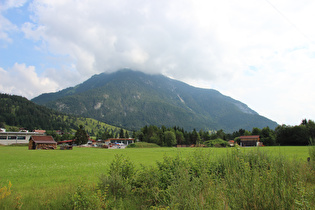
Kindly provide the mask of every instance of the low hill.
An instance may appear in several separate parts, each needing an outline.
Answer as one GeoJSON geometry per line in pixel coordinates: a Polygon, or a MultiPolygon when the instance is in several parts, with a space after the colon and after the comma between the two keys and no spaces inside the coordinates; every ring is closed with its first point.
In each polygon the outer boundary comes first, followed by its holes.
{"type": "Polygon", "coordinates": [[[182,127],[186,130],[198,129],[211,130],[217,130],[222,129],[226,132],[232,132],[241,128],[250,130],[254,127],[262,128],[268,126],[273,129],[277,126],[277,123],[260,115],[245,104],[230,97],[225,96],[213,89],[205,89],[193,87],[182,82],[168,78],[162,75],[150,75],[128,69],[124,69],[110,74],[104,73],[92,76],[91,78],[79,85],[65,89],[59,92],[43,94],[31,100],[38,104],[43,105],[58,111],[69,114],[79,115],[96,119],[103,122],[131,130],[137,130],[146,125],[155,125],[159,126],[163,125],[167,127],[176,126],[182,127]]]}
{"type": "Polygon", "coordinates": [[[28,130],[40,129],[49,130],[56,130],[73,131],[78,129],[79,125],[83,125],[86,131],[91,135],[96,134],[100,131],[100,132],[109,131],[117,134],[120,130],[120,128],[89,118],[78,117],[64,114],[46,107],[34,103],[23,97],[19,96],[4,94],[0,94],[0,128],[5,125],[9,126],[22,127],[28,130]]]}

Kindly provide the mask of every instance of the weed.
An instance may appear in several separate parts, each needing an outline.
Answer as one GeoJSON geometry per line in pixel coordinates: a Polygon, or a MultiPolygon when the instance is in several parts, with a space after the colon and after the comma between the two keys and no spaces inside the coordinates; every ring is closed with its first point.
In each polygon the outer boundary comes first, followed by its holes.
{"type": "Polygon", "coordinates": [[[0,200],[5,198],[9,196],[10,194],[11,196],[11,189],[12,185],[10,181],[9,182],[8,187],[4,186],[5,187],[0,188],[0,200]]]}

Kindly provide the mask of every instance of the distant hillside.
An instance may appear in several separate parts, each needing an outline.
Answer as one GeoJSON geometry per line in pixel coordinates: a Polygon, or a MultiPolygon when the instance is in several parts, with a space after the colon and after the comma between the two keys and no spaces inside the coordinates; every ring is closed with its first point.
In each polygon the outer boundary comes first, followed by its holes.
{"type": "Polygon", "coordinates": [[[118,133],[121,129],[104,123],[96,120],[87,118],[79,117],[63,114],[51,109],[44,106],[38,105],[34,103],[23,97],[19,96],[4,94],[0,94],[0,123],[10,126],[22,127],[31,130],[37,129],[52,130],[57,130],[72,131],[77,129],[79,125],[83,125],[86,131],[90,134],[95,134],[99,132],[110,131],[114,133],[118,133]]]}
{"type": "Polygon", "coordinates": [[[223,129],[227,132],[232,132],[241,128],[250,130],[254,127],[262,128],[268,126],[273,129],[277,126],[277,123],[259,115],[245,104],[230,97],[225,96],[216,90],[196,88],[179,81],[174,80],[161,75],[150,75],[131,70],[126,69],[110,74],[104,73],[96,75],[79,85],[54,93],[43,94],[31,100],[34,102],[65,113],[90,117],[106,123],[132,130],[137,130],[146,125],[153,125],[170,127],[175,125],[188,130],[196,129],[213,130],[223,129]]]}

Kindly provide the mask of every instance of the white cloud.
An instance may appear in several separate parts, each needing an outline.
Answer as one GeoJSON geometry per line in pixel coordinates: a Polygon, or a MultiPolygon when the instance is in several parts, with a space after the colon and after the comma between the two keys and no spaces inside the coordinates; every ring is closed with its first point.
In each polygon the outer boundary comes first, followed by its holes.
{"type": "MultiPolygon", "coordinates": [[[[272,1],[254,0],[228,1],[179,0],[169,1],[165,0],[153,1],[136,0],[132,1],[123,0],[113,1],[94,0],[90,1],[60,0],[34,0],[30,7],[32,22],[26,22],[21,29],[24,33],[26,38],[34,40],[38,44],[37,48],[46,53],[67,57],[67,66],[60,68],[48,68],[43,74],[57,85],[55,89],[63,88],[67,85],[74,85],[97,73],[106,71],[110,72],[126,67],[150,73],[161,73],[194,85],[216,89],[248,104],[256,111],[280,123],[294,123],[304,117],[315,118],[314,100],[310,96],[315,88],[312,82],[315,54],[314,45],[315,29],[312,22],[315,18],[315,2],[308,0],[295,1],[282,0],[272,1]]],[[[0,20],[0,38],[10,40],[7,31],[12,25],[0,20]]],[[[16,1],[7,1],[6,5],[11,8],[19,5],[14,5],[16,1]]]]}
{"type": "Polygon", "coordinates": [[[14,8],[22,7],[26,2],[26,0],[6,0],[8,1],[0,2],[0,40],[4,41],[4,43],[10,43],[12,42],[12,38],[10,38],[9,33],[12,31],[16,31],[19,29],[12,23],[6,18],[5,18],[3,14],[8,10],[14,8]]]}
{"type": "Polygon", "coordinates": [[[34,66],[26,66],[25,64],[21,64],[15,63],[13,67],[7,70],[0,68],[0,76],[2,81],[0,84],[0,91],[4,93],[8,93],[12,94],[19,95],[26,97],[30,99],[44,92],[51,92],[56,91],[59,85],[55,82],[49,78],[37,75],[36,71],[34,66]]]}

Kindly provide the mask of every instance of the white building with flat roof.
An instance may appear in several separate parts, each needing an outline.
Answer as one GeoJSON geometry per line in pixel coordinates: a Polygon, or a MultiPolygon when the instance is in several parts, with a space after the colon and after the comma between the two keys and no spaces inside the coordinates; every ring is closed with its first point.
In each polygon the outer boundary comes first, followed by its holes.
{"type": "Polygon", "coordinates": [[[0,144],[4,145],[19,144],[28,144],[31,136],[45,136],[45,133],[31,132],[0,132],[0,144]]]}

